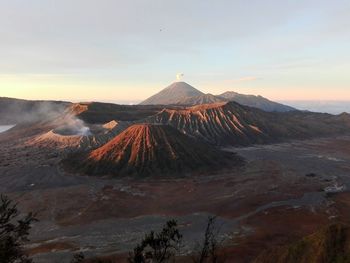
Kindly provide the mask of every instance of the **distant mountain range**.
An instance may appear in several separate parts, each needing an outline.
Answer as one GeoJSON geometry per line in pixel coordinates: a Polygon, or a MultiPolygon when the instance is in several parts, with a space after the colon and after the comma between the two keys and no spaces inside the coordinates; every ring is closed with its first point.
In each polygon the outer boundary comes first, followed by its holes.
{"type": "Polygon", "coordinates": [[[240,94],[235,92],[229,91],[219,95],[205,94],[192,86],[184,82],[175,82],[158,93],[152,96],[139,104],[142,105],[176,105],[191,106],[203,104],[208,104],[220,102],[226,102],[233,101],[246,106],[258,108],[265,111],[272,112],[285,112],[297,110],[295,108],[271,101],[261,96],[248,95],[240,94]]]}

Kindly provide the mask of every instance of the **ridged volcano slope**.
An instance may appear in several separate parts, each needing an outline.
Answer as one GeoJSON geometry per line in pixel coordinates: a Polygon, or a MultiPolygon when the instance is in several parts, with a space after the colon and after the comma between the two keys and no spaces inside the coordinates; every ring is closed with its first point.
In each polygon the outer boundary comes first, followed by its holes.
{"type": "Polygon", "coordinates": [[[228,165],[236,165],[241,163],[240,159],[234,155],[220,151],[201,142],[199,142],[181,133],[172,127],[163,125],[138,124],[130,127],[103,146],[91,152],[80,160],[69,159],[65,163],[79,171],[87,174],[124,176],[125,175],[137,175],[141,176],[154,175],[164,175],[175,174],[180,176],[190,172],[195,172],[210,171],[221,168],[228,165]]]}
{"type": "Polygon", "coordinates": [[[222,103],[203,105],[188,108],[181,110],[165,109],[161,112],[147,119],[146,122],[170,125],[174,127],[185,134],[202,139],[216,145],[249,145],[259,143],[265,143],[276,142],[288,139],[303,139],[324,136],[349,133],[350,121],[349,117],[341,117],[328,114],[324,114],[298,111],[284,113],[272,112],[266,112],[261,110],[240,105],[234,102],[222,103]]]}

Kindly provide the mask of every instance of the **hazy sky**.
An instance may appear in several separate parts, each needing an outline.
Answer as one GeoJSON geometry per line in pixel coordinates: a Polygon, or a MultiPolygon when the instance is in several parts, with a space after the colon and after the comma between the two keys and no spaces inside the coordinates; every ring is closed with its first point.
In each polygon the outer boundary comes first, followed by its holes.
{"type": "Polygon", "coordinates": [[[181,72],[185,74],[184,80],[203,91],[217,94],[230,89],[243,93],[261,94],[272,99],[283,100],[305,99],[350,100],[350,0],[324,0],[290,0],[126,0],[0,0],[0,96],[5,96],[38,99],[46,99],[138,101],[151,95],[173,82],[177,73],[181,72]]]}

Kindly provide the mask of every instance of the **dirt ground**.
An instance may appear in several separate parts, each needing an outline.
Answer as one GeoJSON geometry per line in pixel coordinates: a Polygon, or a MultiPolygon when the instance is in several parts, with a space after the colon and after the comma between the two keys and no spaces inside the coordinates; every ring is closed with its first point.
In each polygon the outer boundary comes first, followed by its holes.
{"type": "Polygon", "coordinates": [[[244,148],[232,148],[224,150],[236,152],[247,160],[245,167],[220,172],[212,175],[142,179],[124,178],[120,179],[96,178],[66,173],[60,166],[62,154],[51,149],[26,146],[24,142],[1,141],[0,146],[0,192],[5,193],[19,202],[22,211],[37,211],[40,222],[35,224],[31,233],[31,242],[27,247],[37,262],[68,262],[73,252],[82,251],[89,256],[116,254],[125,255],[140,239],[144,233],[152,229],[158,229],[170,218],[177,219],[184,237],[184,253],[191,250],[196,242],[201,239],[208,215],[217,215],[226,246],[225,250],[229,256],[228,262],[249,262],[264,249],[276,245],[284,244],[313,232],[323,225],[336,220],[349,221],[350,207],[350,195],[347,191],[350,187],[350,137],[332,138],[244,148]],[[323,189],[334,186],[342,186],[341,193],[327,194],[323,189]]]}

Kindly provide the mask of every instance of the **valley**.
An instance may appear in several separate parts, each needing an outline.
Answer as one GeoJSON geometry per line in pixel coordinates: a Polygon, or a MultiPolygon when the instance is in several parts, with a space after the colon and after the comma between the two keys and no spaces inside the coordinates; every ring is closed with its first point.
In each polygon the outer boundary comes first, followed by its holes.
{"type": "Polygon", "coordinates": [[[224,173],[175,179],[153,178],[138,180],[128,178],[122,179],[102,179],[65,173],[59,166],[59,158],[47,158],[51,151],[41,151],[34,152],[29,149],[33,161],[29,161],[25,150],[21,149],[22,155],[12,156],[1,154],[1,161],[5,157],[11,164],[7,166],[1,165],[1,190],[17,200],[25,211],[38,211],[40,220],[33,229],[31,245],[28,246],[39,263],[52,258],[68,260],[72,252],[82,248],[87,255],[126,254],[136,241],[150,228],[156,229],[169,218],[177,218],[187,241],[186,246],[189,250],[198,239],[209,214],[216,214],[223,225],[222,234],[226,238],[227,249],[232,250],[232,258],[236,258],[237,253],[244,253],[242,260],[233,262],[247,262],[266,246],[273,245],[277,240],[270,239],[271,243],[266,243],[267,235],[273,233],[285,236],[280,242],[302,236],[306,230],[311,234],[317,227],[317,223],[310,224],[307,220],[316,220],[321,224],[347,218],[342,216],[336,207],[339,201],[332,201],[337,199],[344,200],[346,193],[338,194],[329,198],[323,189],[336,183],[350,187],[348,162],[350,158],[350,151],[335,152],[329,149],[329,145],[350,143],[350,137],[342,137],[334,139],[317,139],[309,143],[299,142],[245,149],[233,149],[248,160],[246,167],[236,170],[229,170],[224,173]],[[255,244],[248,248],[257,250],[246,253],[246,242],[255,244]],[[259,217],[267,220],[262,233],[262,222],[259,217]],[[310,173],[315,173],[316,177],[306,177],[310,173]],[[295,222],[284,223],[294,217],[295,222]],[[293,156],[299,156],[297,162],[293,156]],[[295,232],[301,227],[302,232],[295,232]]]}
{"type": "MultiPolygon", "coordinates": [[[[350,183],[350,119],[348,114],[335,115],[296,111],[286,112],[270,112],[232,102],[216,102],[191,106],[168,105],[158,106],[135,105],[129,106],[99,103],[72,103],[51,111],[48,116],[43,117],[37,114],[38,108],[34,107],[30,121],[21,122],[14,127],[0,134],[0,191],[18,202],[22,211],[36,211],[40,221],[33,226],[30,243],[26,245],[26,249],[36,262],[69,262],[74,253],[81,251],[88,257],[116,257],[119,262],[125,262],[129,252],[150,228],[156,230],[167,220],[176,219],[184,236],[181,263],[190,261],[190,253],[201,238],[208,216],[215,215],[220,226],[220,236],[224,241],[223,251],[230,262],[246,263],[251,262],[266,250],[289,244],[306,236],[331,223],[350,223],[347,214],[350,209],[349,195],[350,183]]],[[[264,253],[263,259],[270,257],[264,253]]]]}

